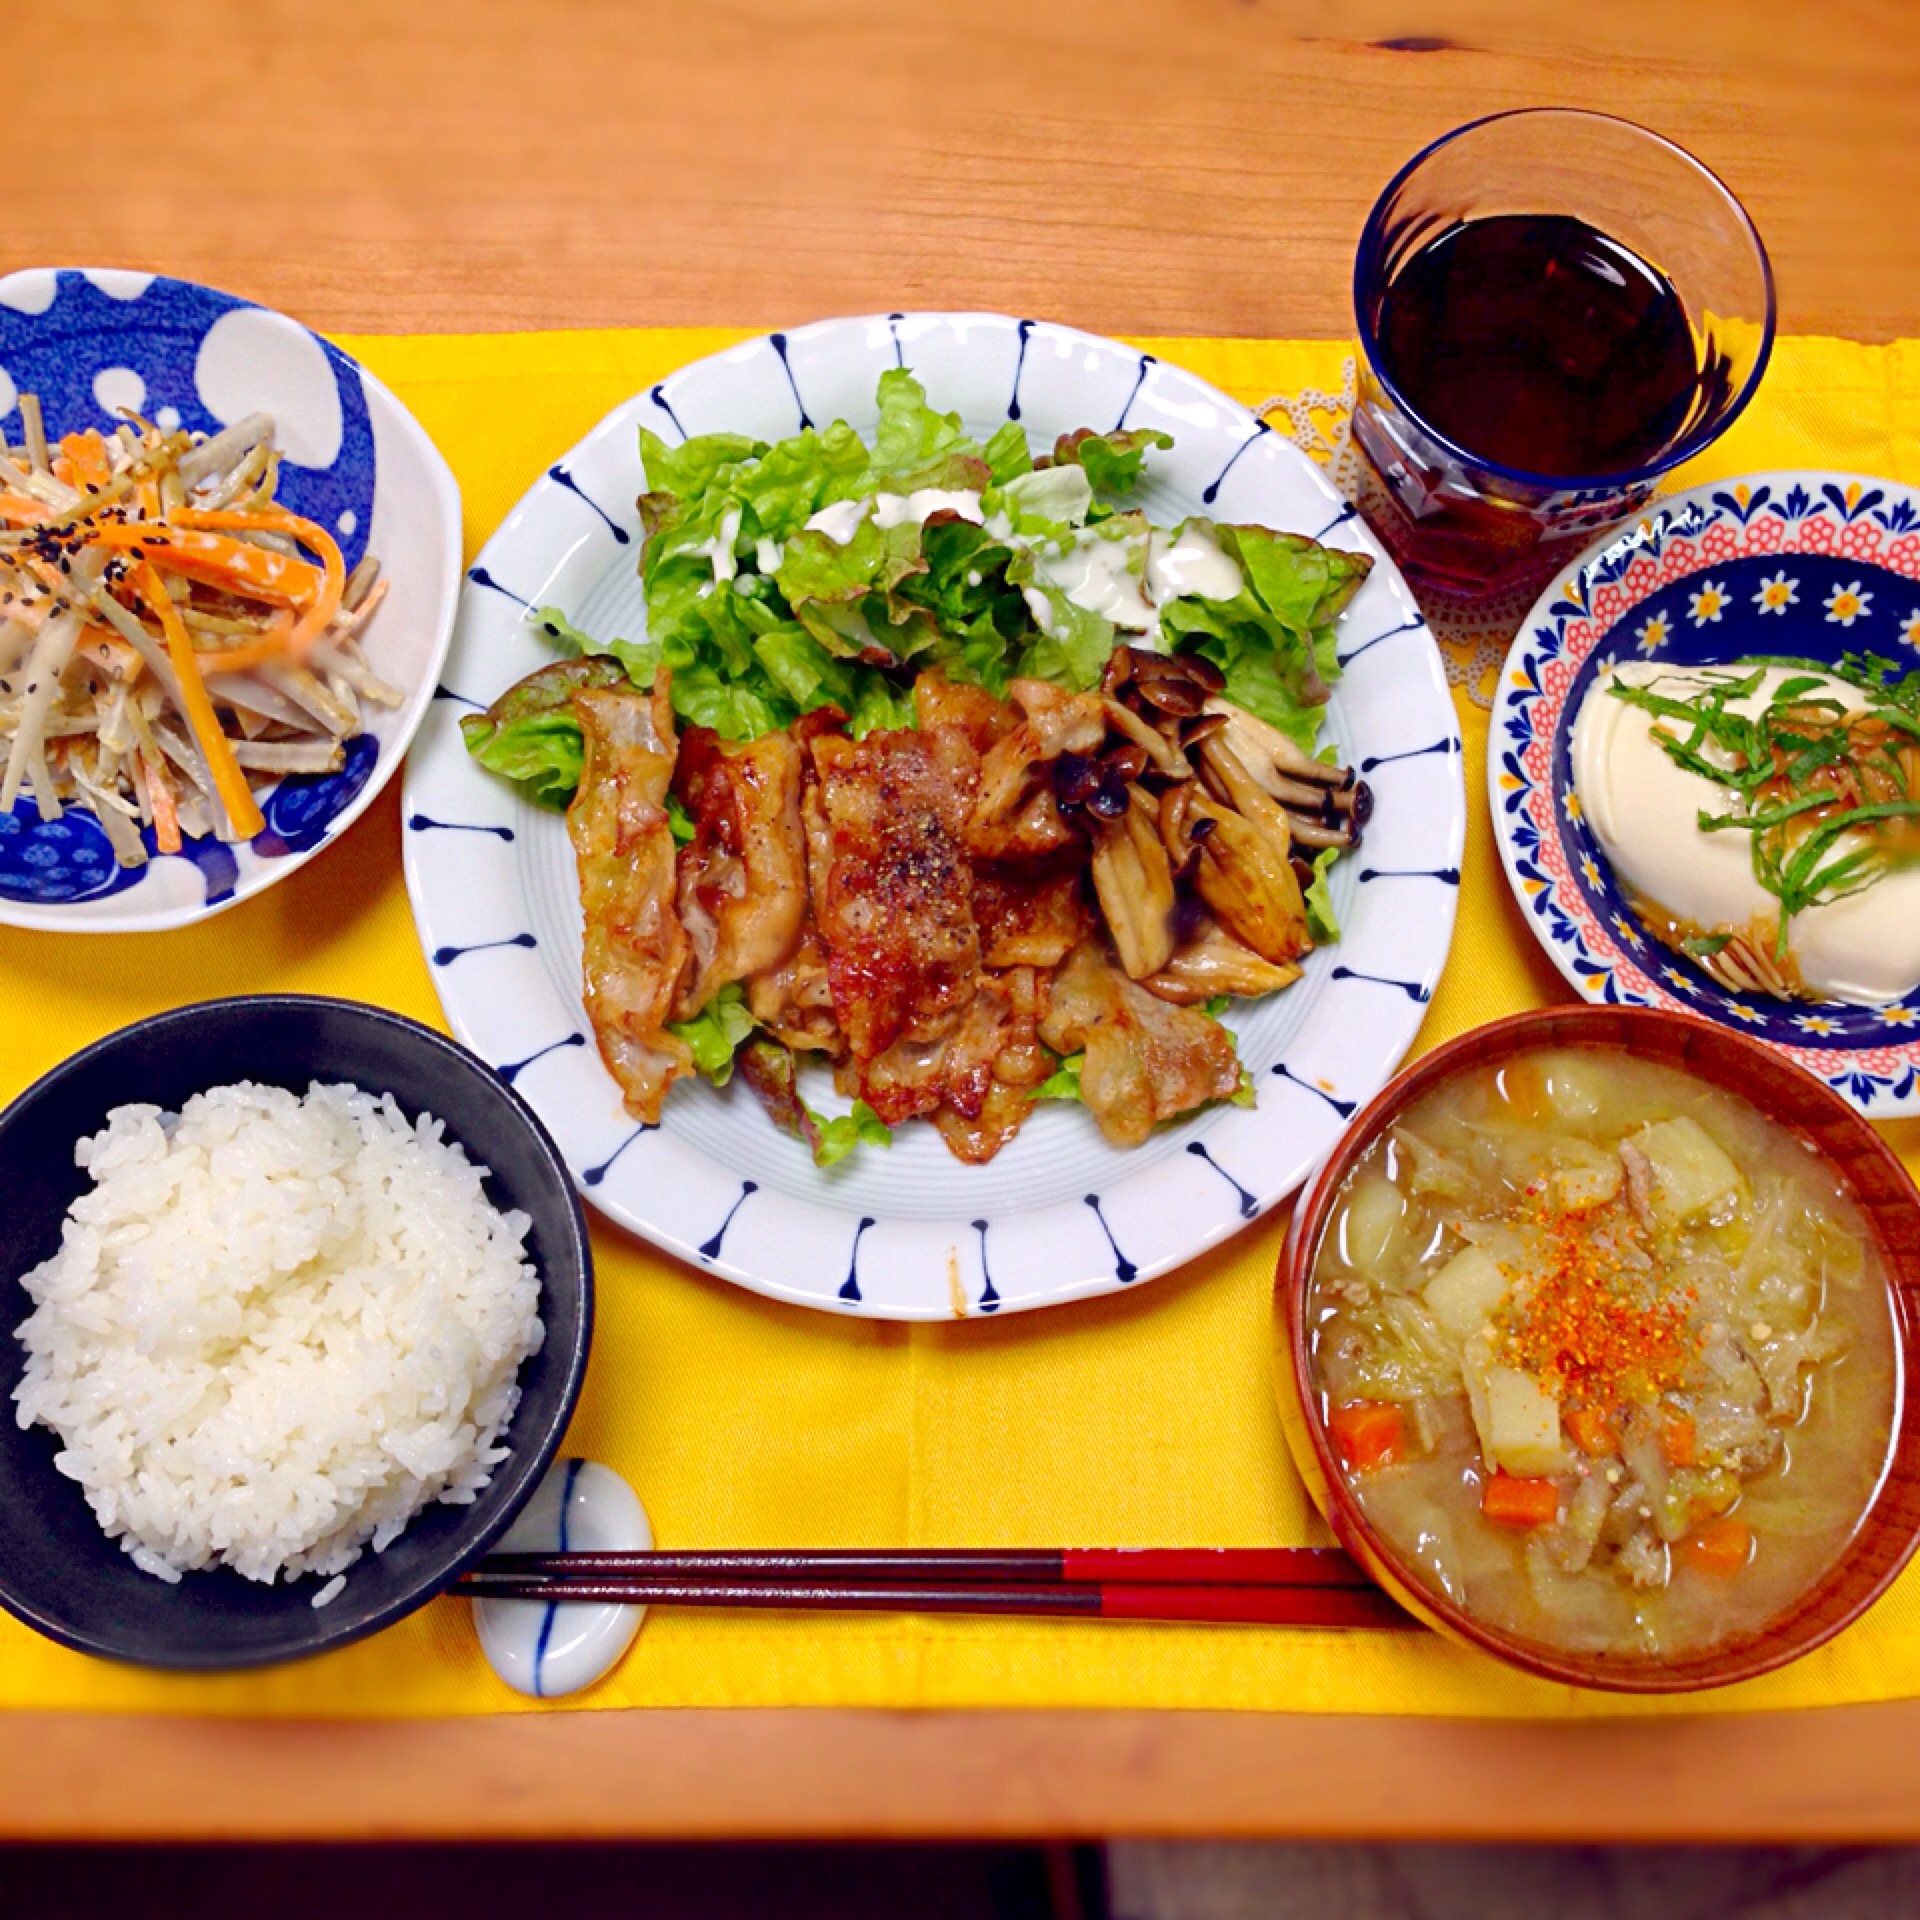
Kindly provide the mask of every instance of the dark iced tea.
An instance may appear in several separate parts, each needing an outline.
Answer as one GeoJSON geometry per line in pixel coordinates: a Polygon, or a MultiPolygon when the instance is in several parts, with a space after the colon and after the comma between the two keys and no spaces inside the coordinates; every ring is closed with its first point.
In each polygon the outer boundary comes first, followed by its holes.
{"type": "Polygon", "coordinates": [[[1699,398],[1701,370],[1683,302],[1668,275],[1598,229],[1568,216],[1507,215],[1462,222],[1414,254],[1381,295],[1377,324],[1382,370],[1406,402],[1435,430],[1482,459],[1551,480],[1593,479],[1627,472],[1651,462],[1679,436],[1699,398]]]}
{"type": "Polygon", "coordinates": [[[1362,506],[1416,584],[1470,594],[1543,582],[1596,534],[1642,506],[1662,472],[1697,452],[1736,414],[1757,383],[1772,336],[1771,284],[1764,253],[1744,213],[1716,178],[1660,136],[1604,116],[1548,109],[1503,115],[1460,129],[1411,162],[1381,196],[1362,239],[1354,289],[1363,350],[1353,432],[1379,483],[1363,490],[1362,506]]]}

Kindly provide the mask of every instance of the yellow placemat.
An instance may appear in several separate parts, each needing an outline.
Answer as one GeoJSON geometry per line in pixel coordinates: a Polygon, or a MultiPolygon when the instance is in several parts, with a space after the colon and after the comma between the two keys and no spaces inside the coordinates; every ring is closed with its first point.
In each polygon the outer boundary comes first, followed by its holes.
{"type": "MultiPolygon", "coordinates": [[[[600,1309],[593,1361],[568,1448],[613,1462],[643,1491],[662,1544],[1267,1544],[1326,1539],[1287,1460],[1268,1377],[1269,1286],[1285,1220],[1276,1215],[1187,1269],[1121,1297],[993,1322],[911,1328],[848,1321],[780,1306],[699,1275],[596,1222],[600,1309]]],[[[1540,1715],[1662,1711],[1523,1679],[1433,1636],[900,1617],[718,1613],[658,1609],[623,1667],[577,1705],[1138,1706],[1540,1715]]],[[[441,1024],[401,882],[397,787],[323,859],[230,914],[173,935],[105,939],[0,930],[0,1098],[9,1097],[74,1048],[140,1015],[209,994],[291,988],[362,997],[441,1024]]],[[[554,456],[627,395],[740,332],[666,330],[478,337],[369,337],[342,342],[397,390],[444,449],[463,485],[469,554],[554,456]]],[[[478,1653],[464,1604],[441,1600],[376,1639],[300,1666],[220,1679],[154,1675],[84,1659],[0,1617],[0,1705],[252,1714],[428,1715],[541,1709],[495,1682],[478,1653]]],[[[1820,465],[1920,479],[1920,341],[1881,348],[1801,337],[1780,342],[1762,396],[1725,441],[1681,480],[1777,466],[1820,465]]],[[[1461,698],[1471,823],[1454,953],[1419,1038],[1421,1047],[1510,1010],[1567,996],[1507,895],[1488,826],[1481,781],[1487,716],[1461,698]]],[[[1728,1709],[1824,1704],[1920,1693],[1920,1565],[1863,1622],[1793,1670],[1710,1697],[1728,1709]]],[[[1342,344],[1180,339],[1138,343],[1247,399],[1339,384],[1342,344]]],[[[1886,1130],[1920,1171],[1920,1121],[1886,1130]]]]}

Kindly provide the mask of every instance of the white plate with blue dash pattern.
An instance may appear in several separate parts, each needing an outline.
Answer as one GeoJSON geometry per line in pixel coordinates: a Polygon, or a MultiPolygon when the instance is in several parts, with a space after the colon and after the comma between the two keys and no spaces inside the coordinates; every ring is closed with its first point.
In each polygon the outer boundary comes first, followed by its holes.
{"type": "Polygon", "coordinates": [[[685,367],[612,412],[523,497],[471,566],[440,691],[408,761],[405,866],[416,922],[450,1025],[540,1112],[593,1206],[698,1269],[791,1303],[882,1319],[940,1319],[1025,1310],[1134,1286],[1195,1257],[1289,1195],[1326,1154],[1349,1116],[1388,1079],[1411,1042],[1449,950],[1465,828],[1461,742],[1439,652],[1411,594],[1371,532],[1310,461],[1246,409],[1191,374],[1126,345],[1045,322],[983,314],[917,313],[830,320],[755,339],[685,367]],[[1372,785],[1376,807],[1362,847],[1333,870],[1341,940],[1312,954],[1295,986],[1227,1014],[1258,1099],[1201,1111],[1127,1151],[1111,1147],[1077,1103],[1045,1102],[1012,1143],[984,1167],[959,1164],[929,1125],[897,1128],[890,1151],[863,1148],[823,1172],[800,1142],[776,1132],[746,1087],[675,1086],[657,1129],[636,1126],[592,1043],[580,992],[582,913],[565,825],[469,758],[458,721],[555,656],[527,612],[554,604],[591,634],[641,638],[638,428],[671,442],[718,429],[773,440],[837,418],[871,431],[880,373],[909,366],[929,396],[981,438],[1016,419],[1038,450],[1078,426],[1163,428],[1175,444],[1151,460],[1138,501],[1159,525],[1193,514],[1311,534],[1376,561],[1337,628],[1342,663],[1323,732],[1372,785]]]}

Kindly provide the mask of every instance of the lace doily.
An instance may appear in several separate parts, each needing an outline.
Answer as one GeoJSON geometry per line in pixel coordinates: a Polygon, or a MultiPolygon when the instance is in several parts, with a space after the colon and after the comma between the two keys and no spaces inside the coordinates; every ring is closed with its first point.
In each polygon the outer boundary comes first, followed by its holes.
{"type": "MultiPolygon", "coordinates": [[[[1313,387],[1269,398],[1255,410],[1281,434],[1326,468],[1332,484],[1375,525],[1392,510],[1369,463],[1351,441],[1351,419],[1356,387],[1356,362],[1351,355],[1343,361],[1341,389],[1336,393],[1313,387]]],[[[1450,683],[1463,687],[1478,706],[1490,707],[1497,673],[1514,636],[1538,594],[1536,587],[1524,587],[1463,602],[1424,588],[1417,599],[1440,645],[1450,683]]]]}

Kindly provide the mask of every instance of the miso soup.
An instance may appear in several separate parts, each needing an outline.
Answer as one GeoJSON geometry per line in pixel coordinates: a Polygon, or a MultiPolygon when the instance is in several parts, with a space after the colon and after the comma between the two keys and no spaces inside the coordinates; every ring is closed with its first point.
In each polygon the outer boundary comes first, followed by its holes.
{"type": "Polygon", "coordinates": [[[1554,1049],[1462,1072],[1423,1096],[1367,1151],[1330,1214],[1310,1285],[1308,1334],[1327,1427],[1361,1507],[1413,1576],[1490,1626],[1563,1650],[1662,1659],[1763,1628],[1834,1563],[1865,1512],[1888,1457],[1898,1377],[1885,1275],[1861,1212],[1806,1142],[1735,1095],[1619,1049],[1554,1049]]]}

